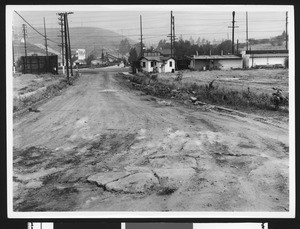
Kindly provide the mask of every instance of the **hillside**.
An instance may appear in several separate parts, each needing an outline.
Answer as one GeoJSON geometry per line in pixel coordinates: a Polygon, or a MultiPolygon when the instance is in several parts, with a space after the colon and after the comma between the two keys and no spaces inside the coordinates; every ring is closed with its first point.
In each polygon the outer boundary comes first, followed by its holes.
{"type": "MultiPolygon", "coordinates": [[[[70,41],[72,49],[76,49],[81,48],[86,49],[87,55],[93,51],[97,53],[101,53],[103,47],[103,50],[112,53],[116,51],[121,40],[126,38],[126,37],[112,31],[100,28],[90,27],[75,27],[70,29],[70,41]]],[[[32,44],[36,45],[41,46],[40,44],[44,45],[44,40],[42,36],[38,34],[34,31],[28,27],[28,36],[27,40],[28,44],[32,44]]],[[[60,32],[58,28],[47,28],[47,37],[54,41],[61,42],[61,38],[58,36],[60,32]]],[[[57,52],[60,52],[60,47],[55,43],[49,41],[48,44],[49,47],[57,52]]],[[[35,51],[32,51],[37,49],[31,45],[28,48],[30,53],[35,51]]],[[[15,48],[20,48],[19,52],[23,52],[23,47],[19,45],[15,48]]],[[[127,38],[132,44],[137,42],[127,38]]],[[[37,28],[37,30],[42,32],[44,28],[37,28]]],[[[21,29],[17,27],[16,31],[21,31],[21,29]]]]}

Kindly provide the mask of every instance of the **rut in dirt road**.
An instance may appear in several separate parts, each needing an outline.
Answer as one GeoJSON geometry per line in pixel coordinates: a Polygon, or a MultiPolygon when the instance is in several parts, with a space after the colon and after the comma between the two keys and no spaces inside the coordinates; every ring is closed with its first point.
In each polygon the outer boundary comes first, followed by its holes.
{"type": "Polygon", "coordinates": [[[63,93],[39,107],[40,113],[29,113],[14,121],[14,149],[13,153],[14,211],[88,211],[92,210],[107,211],[113,210],[126,211],[134,210],[143,211],[288,211],[289,194],[288,173],[289,158],[288,131],[287,124],[277,126],[259,122],[247,117],[240,117],[214,111],[197,111],[178,105],[166,106],[147,96],[140,96],[138,92],[130,91],[113,72],[94,70],[83,74],[75,84],[63,93]]]}

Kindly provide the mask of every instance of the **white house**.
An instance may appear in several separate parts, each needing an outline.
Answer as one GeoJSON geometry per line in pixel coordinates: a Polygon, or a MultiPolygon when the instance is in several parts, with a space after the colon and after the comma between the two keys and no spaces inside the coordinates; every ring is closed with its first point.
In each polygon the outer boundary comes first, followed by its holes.
{"type": "Polygon", "coordinates": [[[163,73],[170,72],[175,72],[175,59],[170,57],[164,57],[159,54],[161,53],[146,53],[139,59],[140,63],[140,66],[143,71],[150,72],[154,72],[156,71],[160,73],[163,72],[163,73]]]}
{"type": "Polygon", "coordinates": [[[249,68],[249,67],[266,66],[277,66],[288,67],[288,57],[289,55],[288,50],[247,50],[249,51],[244,51],[243,56],[244,67],[249,68]]]}
{"type": "Polygon", "coordinates": [[[234,55],[195,55],[191,57],[189,68],[196,70],[204,70],[221,69],[223,70],[237,68],[242,68],[243,63],[242,61],[242,57],[234,55]]]}

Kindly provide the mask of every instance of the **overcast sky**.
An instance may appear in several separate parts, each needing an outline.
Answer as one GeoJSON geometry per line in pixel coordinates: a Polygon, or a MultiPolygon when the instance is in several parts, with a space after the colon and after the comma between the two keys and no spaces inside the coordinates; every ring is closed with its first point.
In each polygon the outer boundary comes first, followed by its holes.
{"type": "MultiPolygon", "coordinates": [[[[240,6],[239,8],[228,6],[203,7],[198,5],[194,7],[176,6],[149,6],[124,7],[112,6],[109,8],[87,6],[83,7],[68,7],[61,10],[75,12],[69,16],[69,27],[97,27],[111,30],[116,32],[123,36],[127,36],[134,40],[138,41],[140,34],[140,15],[142,16],[143,36],[146,45],[156,43],[162,39],[170,39],[166,37],[170,32],[170,12],[172,9],[175,20],[175,33],[178,38],[181,34],[184,39],[188,39],[192,36],[195,40],[199,37],[211,40],[231,39],[232,30],[227,27],[232,25],[232,10],[236,11],[235,18],[236,24],[235,40],[239,38],[239,42],[244,42],[246,38],[246,11],[248,11],[248,20],[249,38],[267,38],[281,34],[285,29],[287,7],[273,7],[275,6],[263,7],[259,6],[253,7],[240,6]]],[[[33,7],[28,8],[24,7],[16,8],[16,11],[35,27],[39,28],[43,28],[43,18],[45,17],[47,28],[55,28],[59,29],[57,12],[62,8],[38,7],[33,7]],[[56,9],[50,11],[47,9],[56,9]]],[[[12,12],[13,25],[20,27],[24,22],[16,13],[12,12]]]]}

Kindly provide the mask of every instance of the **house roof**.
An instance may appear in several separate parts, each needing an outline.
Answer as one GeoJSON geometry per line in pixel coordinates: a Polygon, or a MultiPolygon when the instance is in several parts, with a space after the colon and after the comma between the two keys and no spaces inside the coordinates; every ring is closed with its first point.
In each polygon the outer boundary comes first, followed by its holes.
{"type": "Polygon", "coordinates": [[[160,56],[144,56],[139,59],[145,59],[149,61],[160,61],[160,59],[161,61],[160,56]]]}
{"type": "Polygon", "coordinates": [[[206,60],[224,59],[242,59],[242,57],[234,55],[197,55],[199,56],[194,55],[191,59],[206,60]]]}
{"type": "Polygon", "coordinates": [[[140,60],[145,59],[149,61],[155,61],[159,62],[162,61],[166,61],[170,59],[175,59],[170,57],[156,56],[144,56],[140,58],[140,60]]]}

